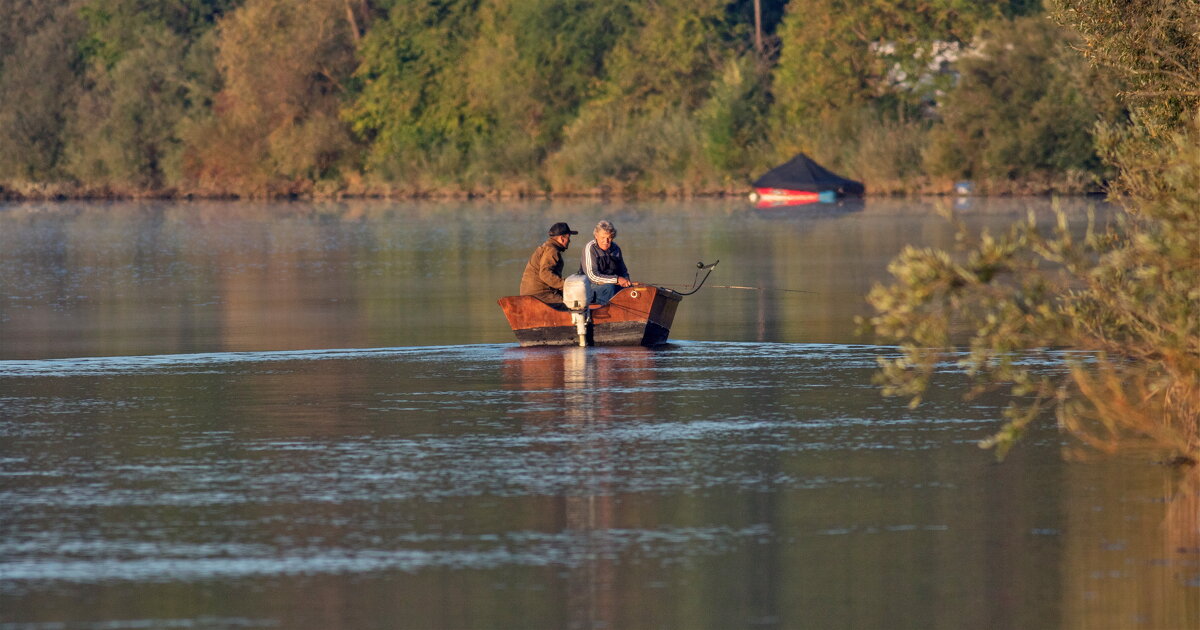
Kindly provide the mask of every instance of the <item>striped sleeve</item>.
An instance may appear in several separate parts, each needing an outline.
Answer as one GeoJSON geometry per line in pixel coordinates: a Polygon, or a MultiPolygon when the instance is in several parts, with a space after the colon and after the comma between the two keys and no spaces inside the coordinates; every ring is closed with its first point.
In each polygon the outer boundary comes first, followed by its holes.
{"type": "Polygon", "coordinates": [[[595,240],[591,240],[584,249],[583,256],[583,269],[589,280],[593,284],[614,284],[618,283],[618,277],[598,274],[596,260],[598,256],[598,246],[595,240]]]}

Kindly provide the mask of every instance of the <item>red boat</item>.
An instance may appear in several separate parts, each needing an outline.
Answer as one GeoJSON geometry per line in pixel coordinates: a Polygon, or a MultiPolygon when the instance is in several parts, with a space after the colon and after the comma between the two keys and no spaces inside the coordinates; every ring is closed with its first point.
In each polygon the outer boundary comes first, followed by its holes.
{"type": "Polygon", "coordinates": [[[756,200],[764,202],[803,203],[820,201],[822,193],[810,191],[803,191],[772,188],[755,188],[755,194],[756,200]]]}
{"type": "Polygon", "coordinates": [[[751,199],[769,207],[780,204],[791,205],[814,202],[834,202],[839,197],[849,195],[862,195],[865,191],[864,186],[859,182],[842,177],[829,171],[801,153],[797,155],[791,160],[771,170],[753,182],[755,192],[751,194],[751,199]]]}
{"type": "Polygon", "coordinates": [[[683,297],[680,293],[664,288],[648,285],[638,285],[619,291],[607,305],[593,306],[588,312],[583,343],[572,311],[562,304],[549,305],[532,296],[512,296],[500,298],[498,302],[521,346],[556,346],[579,345],[616,346],[652,346],[666,343],[677,307],[683,297]]]}

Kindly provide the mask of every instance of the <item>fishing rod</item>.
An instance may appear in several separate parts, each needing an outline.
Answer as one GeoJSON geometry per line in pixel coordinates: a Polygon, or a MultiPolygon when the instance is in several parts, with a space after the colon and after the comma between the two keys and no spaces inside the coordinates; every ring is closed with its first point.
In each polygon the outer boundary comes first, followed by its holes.
{"type": "MultiPolygon", "coordinates": [[[[694,278],[693,283],[686,292],[675,291],[680,295],[685,296],[691,295],[699,291],[715,266],[720,262],[719,259],[713,263],[707,265],[701,261],[696,264],[698,270],[694,278]],[[699,277],[700,271],[706,271],[703,278],[699,277]]],[[[683,285],[651,282],[652,283],[645,283],[653,286],[668,287],[683,287],[683,285]]]]}
{"type": "Polygon", "coordinates": [[[719,262],[719,259],[713,263],[706,265],[701,261],[697,263],[697,270],[691,290],[687,292],[681,292],[680,295],[684,296],[691,295],[698,292],[719,262]],[[705,275],[701,280],[699,277],[700,271],[705,271],[705,275]]]}

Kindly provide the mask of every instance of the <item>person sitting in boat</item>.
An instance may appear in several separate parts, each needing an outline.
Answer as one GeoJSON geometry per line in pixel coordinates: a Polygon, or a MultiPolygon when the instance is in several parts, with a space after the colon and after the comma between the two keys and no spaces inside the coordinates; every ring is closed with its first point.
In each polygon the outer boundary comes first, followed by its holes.
{"type": "Polygon", "coordinates": [[[561,254],[569,247],[571,235],[578,234],[578,231],[572,231],[566,222],[557,222],[548,229],[548,239],[534,251],[524,269],[520,285],[520,295],[531,295],[549,304],[562,303],[564,279],[562,273],[564,263],[561,254]]]}
{"type": "Polygon", "coordinates": [[[611,222],[603,220],[598,223],[593,232],[594,239],[587,244],[582,253],[580,273],[587,275],[590,284],[589,293],[589,302],[595,304],[606,304],[622,289],[633,285],[620,248],[614,240],[618,232],[611,222]]]}

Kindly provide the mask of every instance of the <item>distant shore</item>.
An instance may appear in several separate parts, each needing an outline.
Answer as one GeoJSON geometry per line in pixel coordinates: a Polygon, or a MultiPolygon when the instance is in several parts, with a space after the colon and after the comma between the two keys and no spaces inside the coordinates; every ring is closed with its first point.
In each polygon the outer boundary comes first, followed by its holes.
{"type": "MultiPolygon", "coordinates": [[[[484,188],[450,187],[422,190],[384,185],[364,186],[300,186],[245,192],[206,189],[99,187],[68,183],[0,184],[0,201],[135,200],[304,200],[312,201],[354,199],[436,200],[457,201],[469,200],[640,199],[744,198],[753,192],[753,186],[717,188],[618,185],[597,187],[585,190],[553,191],[539,190],[532,187],[484,188]]],[[[1087,184],[1038,181],[1004,181],[1000,182],[976,182],[968,196],[1076,196],[1104,194],[1104,188],[1096,183],[1087,184]]],[[[963,196],[951,182],[891,182],[879,187],[868,186],[864,197],[963,196]]]]}

